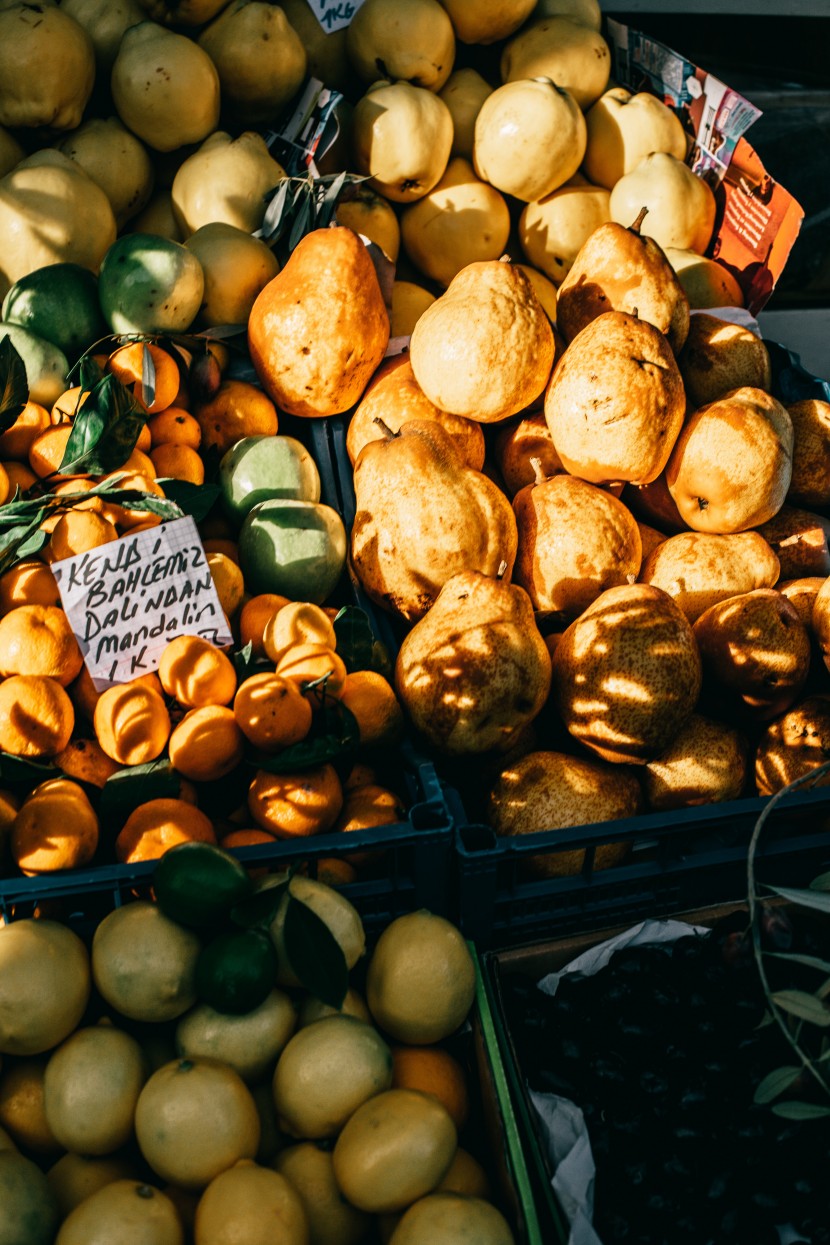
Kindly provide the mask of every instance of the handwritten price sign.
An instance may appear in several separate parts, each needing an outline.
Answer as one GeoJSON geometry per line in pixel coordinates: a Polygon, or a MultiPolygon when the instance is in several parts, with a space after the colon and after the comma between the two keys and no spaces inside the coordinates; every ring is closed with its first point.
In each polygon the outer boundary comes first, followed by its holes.
{"type": "Polygon", "coordinates": [[[364,0],[306,0],[323,29],[329,33],[348,27],[355,14],[362,4],[364,0]]]}
{"type": "Polygon", "coordinates": [[[167,643],[179,634],[199,635],[222,647],[233,641],[215,587],[194,519],[188,515],[51,564],[65,609],[97,690],[101,691],[115,683],[127,682],[156,669],[167,643]]]}

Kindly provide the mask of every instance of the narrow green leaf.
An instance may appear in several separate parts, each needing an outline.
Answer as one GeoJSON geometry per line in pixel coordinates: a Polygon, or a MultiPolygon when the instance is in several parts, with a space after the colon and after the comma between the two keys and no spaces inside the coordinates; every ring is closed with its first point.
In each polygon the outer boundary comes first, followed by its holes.
{"type": "Polygon", "coordinates": [[[27,375],[23,359],[7,335],[0,342],[0,432],[6,431],[13,425],[28,401],[29,391],[27,375]]]}
{"type": "Polygon", "coordinates": [[[318,212],[318,227],[325,228],[330,224],[335,212],[340,194],[346,182],[347,173],[344,169],[325,189],[318,212]]]}
{"type": "Polygon", "coordinates": [[[156,373],[155,362],[146,342],[142,346],[142,401],[148,409],[155,401],[156,385],[156,373]]]}
{"type": "Polygon", "coordinates": [[[99,383],[104,374],[103,370],[92,354],[86,353],[79,362],[79,374],[78,383],[82,392],[85,390],[90,391],[99,383]]]}
{"type": "Polygon", "coordinates": [[[290,966],[304,988],[329,1006],[339,1009],[342,1005],[348,989],[348,967],[342,949],[326,924],[312,909],[293,897],[289,892],[283,931],[285,951],[290,966]]]}
{"type": "Polygon", "coordinates": [[[324,735],[312,740],[308,739],[283,749],[279,754],[256,757],[256,764],[258,768],[270,773],[280,774],[313,769],[350,753],[354,746],[353,741],[346,741],[335,735],[324,735]]]}
{"type": "Polygon", "coordinates": [[[208,483],[197,485],[189,481],[169,478],[162,478],[158,480],[167,499],[173,501],[179,508],[183,514],[190,515],[198,522],[202,521],[210,511],[222,491],[218,484],[208,483]]]}
{"type": "Polygon", "coordinates": [[[290,877],[286,877],[285,880],[273,886],[266,887],[234,906],[231,910],[230,917],[233,922],[243,928],[267,928],[275,918],[290,882],[290,877]]]}
{"type": "Polygon", "coordinates": [[[809,885],[810,890],[825,891],[830,891],[830,872],[826,872],[813,879],[809,885]]]}
{"type": "Polygon", "coordinates": [[[139,490],[116,491],[113,495],[113,500],[128,510],[144,511],[158,515],[165,519],[174,519],[182,517],[183,512],[176,502],[168,498],[163,498],[151,493],[145,493],[139,490]]]}
{"type": "Polygon", "coordinates": [[[830,1027],[830,1010],[821,1003],[815,996],[804,991],[796,990],[785,990],[771,994],[772,1002],[782,1010],[798,1018],[821,1027],[830,1027]]]}
{"type": "Polygon", "coordinates": [[[141,430],[146,421],[146,413],[125,386],[114,376],[108,373],[95,387],[76,417],[62,461],[58,469],[60,473],[67,474],[82,471],[95,475],[117,470],[127,459],[134,448],[141,430]]]}
{"type": "Polygon", "coordinates": [[[793,1066],[786,1066],[777,1069],[765,1076],[758,1086],[752,1100],[759,1105],[763,1105],[772,1101],[788,1089],[801,1075],[801,1068],[793,1066]]]}
{"type": "Polygon", "coordinates": [[[285,178],[279,183],[273,196],[268,203],[258,235],[267,243],[278,240],[284,228],[283,221],[291,179],[285,178]]]}
{"type": "Polygon", "coordinates": [[[767,889],[797,905],[823,912],[830,913],[830,893],[801,889],[782,888],[766,884],[767,889]]]}
{"type": "Polygon", "coordinates": [[[830,1106],[824,1106],[817,1104],[795,1101],[774,1104],[771,1109],[774,1114],[782,1118],[793,1120],[803,1120],[824,1118],[830,1115],[830,1106]]]}
{"type": "Polygon", "coordinates": [[[24,556],[40,551],[50,539],[49,534],[40,528],[41,518],[35,517],[28,522],[6,530],[0,536],[0,575],[13,566],[24,556]]]}
{"type": "Polygon", "coordinates": [[[252,674],[256,665],[256,660],[253,655],[253,643],[249,641],[242,649],[234,650],[232,655],[232,659],[237,676],[237,681],[239,685],[248,677],[252,674]]]}
{"type": "Polygon", "coordinates": [[[166,758],[145,764],[124,768],[109,777],[102,788],[99,803],[99,813],[102,818],[116,820],[126,816],[139,805],[149,800],[163,798],[176,798],[179,793],[181,778],[166,758]]]}
{"type": "Polygon", "coordinates": [[[289,250],[293,251],[300,241],[310,229],[314,227],[313,212],[310,196],[306,194],[298,209],[291,228],[288,241],[289,250]]]}
{"type": "Polygon", "coordinates": [[[358,607],[349,605],[342,608],[335,618],[333,623],[336,639],[336,650],[344,662],[348,672],[358,671],[371,669],[375,641],[368,615],[358,607]]]}
{"type": "Polygon", "coordinates": [[[11,783],[24,782],[29,784],[42,782],[51,777],[57,776],[60,772],[53,764],[43,764],[20,757],[5,753],[0,753],[0,781],[11,783]]]}
{"type": "Polygon", "coordinates": [[[826,973],[830,973],[830,963],[817,957],[801,954],[777,952],[763,952],[767,958],[782,960],[803,965],[826,973]]]}

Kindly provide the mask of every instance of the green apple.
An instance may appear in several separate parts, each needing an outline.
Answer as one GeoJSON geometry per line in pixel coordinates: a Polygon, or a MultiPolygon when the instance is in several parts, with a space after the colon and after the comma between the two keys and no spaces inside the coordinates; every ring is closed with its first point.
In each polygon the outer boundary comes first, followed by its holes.
{"type": "Polygon", "coordinates": [[[309,451],[295,438],[283,435],[263,435],[243,438],[235,443],[224,455],[220,464],[219,480],[223,506],[230,519],[240,525],[254,506],[269,499],[288,498],[300,501],[319,502],[321,487],[318,469],[309,451]]]}
{"type": "Polygon", "coordinates": [[[240,564],[248,591],[254,593],[275,593],[295,600],[321,604],[328,598],[338,581],[345,565],[347,542],[344,525],[336,511],[326,505],[309,501],[279,498],[263,501],[254,506],[246,517],[239,534],[238,545],[240,564]]]}
{"type": "Polygon", "coordinates": [[[68,358],[57,346],[20,325],[9,323],[0,323],[0,340],[7,337],[20,356],[25,367],[29,399],[50,409],[67,387],[68,358]]]}

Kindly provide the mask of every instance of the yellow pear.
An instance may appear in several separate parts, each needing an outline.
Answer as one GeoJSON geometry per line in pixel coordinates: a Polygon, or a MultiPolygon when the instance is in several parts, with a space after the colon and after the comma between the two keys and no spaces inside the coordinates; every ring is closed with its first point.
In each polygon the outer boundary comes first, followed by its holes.
{"type": "Polygon", "coordinates": [[[349,23],[346,39],[347,52],[352,65],[360,78],[369,85],[381,77],[402,81],[437,92],[444,85],[452,70],[455,57],[455,37],[452,24],[444,8],[435,0],[363,0],[349,23]]]}
{"type": "Polygon", "coordinates": [[[694,250],[703,253],[710,242],[715,222],[715,201],[713,193],[705,181],[697,177],[683,161],[666,152],[656,152],[646,156],[614,185],[610,199],[611,219],[627,227],[645,206],[649,210],[641,232],[656,240],[664,250],[669,247],[694,250]]]}
{"type": "Polygon", "coordinates": [[[760,336],[744,326],[725,321],[701,311],[692,317],[687,339],[678,359],[689,403],[695,407],[714,401],[729,391],[746,386],[770,391],[772,383],[771,361],[768,350],[760,336]]]}
{"type": "Polygon", "coordinates": [[[460,271],[470,263],[498,259],[506,248],[510,230],[510,213],[504,198],[492,185],[478,178],[467,160],[457,157],[450,161],[441,179],[435,187],[415,203],[405,208],[401,218],[401,235],[407,255],[426,276],[446,287],[460,271]]]}
{"type": "Polygon", "coordinates": [[[274,253],[263,241],[232,225],[218,221],[200,227],[186,242],[187,248],[195,254],[201,265],[205,281],[203,298],[198,318],[199,323],[207,327],[233,324],[246,325],[255,299],[264,287],[279,272],[279,263],[274,253]]]}
{"type": "Polygon", "coordinates": [[[303,44],[280,7],[255,0],[232,0],[199,36],[198,43],[213,61],[219,77],[223,103],[243,125],[252,127],[274,122],[282,108],[293,98],[306,77],[307,59],[303,44]]]}
{"type": "Polygon", "coordinates": [[[46,126],[61,131],[74,129],[79,125],[93,88],[95,73],[95,60],[92,41],[86,30],[76,19],[55,4],[37,5],[12,0],[0,6],[0,125],[14,129],[46,126]]]}
{"type": "MultiPolygon", "coordinates": [[[[755,778],[758,795],[769,796],[825,763],[830,749],[830,698],[825,693],[805,698],[767,727],[759,740],[755,761],[755,778]]],[[[830,780],[826,774],[816,785],[825,786],[830,780]]]]}
{"type": "Polygon", "coordinates": [[[523,487],[535,483],[539,472],[548,477],[565,470],[556,451],[543,411],[522,416],[500,428],[493,444],[493,458],[498,468],[506,491],[513,498],[523,487]]]}
{"type": "Polygon", "coordinates": [[[118,229],[122,230],[127,222],[145,207],[153,190],[155,176],[152,162],[144,145],[115,117],[105,118],[91,118],[82,124],[58,144],[58,149],[75,161],[107,195],[114,212],[118,229]]]}
{"type": "Polygon", "coordinates": [[[440,97],[448,107],[452,118],[453,130],[452,154],[472,161],[475,122],[484,100],[491,94],[493,89],[477,71],[469,66],[453,71],[439,93],[440,97]]]}
{"type": "Polygon", "coordinates": [[[204,225],[220,221],[251,233],[259,228],[264,217],[266,206],[264,195],[286,177],[284,169],[271,156],[262,135],[249,130],[234,139],[226,131],[214,131],[195,152],[184,160],[175,175],[172,187],[173,210],[185,239],[204,225]]]}
{"type": "Polygon", "coordinates": [[[348,198],[341,197],[338,201],[335,213],[337,223],[350,228],[356,233],[361,234],[380,247],[386,257],[394,264],[398,259],[401,232],[397,217],[389,202],[363,185],[352,188],[352,195],[348,198]]]}
{"type": "Polygon", "coordinates": [[[126,30],[122,38],[112,72],[111,86],[113,100],[118,115],[129,129],[154,150],[168,152],[187,144],[202,141],[217,128],[219,119],[220,89],[218,74],[208,55],[189,37],[169,30],[153,21],[145,21],[126,30]]]}
{"type": "Polygon", "coordinates": [[[158,188],[153,193],[144,209],[133,218],[128,231],[147,233],[165,237],[177,242],[184,242],[184,236],[174,214],[171,191],[165,188],[158,188]]]}
{"type": "Polygon", "coordinates": [[[730,306],[743,307],[744,297],[739,284],[731,272],[715,260],[708,258],[693,250],[670,247],[665,247],[665,253],[687,295],[692,310],[730,306]]]}
{"type": "Polygon", "coordinates": [[[612,87],[595,102],[586,115],[587,139],[584,166],[589,181],[610,189],[644,158],[653,152],[667,152],[680,160],[685,160],[687,148],[686,134],[677,115],[656,96],[647,92],[632,93],[621,87],[612,87]]]}
{"type": "Polygon", "coordinates": [[[136,0],[62,0],[60,7],[62,11],[72,17],[84,27],[92,42],[98,75],[109,75],[123,34],[130,27],[144,20],[146,14],[136,0]]]}
{"type": "Polygon", "coordinates": [[[413,282],[401,280],[397,280],[393,283],[392,294],[391,323],[391,337],[410,337],[418,320],[423,313],[435,300],[435,295],[423,287],[413,282]]]}
{"type": "Polygon", "coordinates": [[[351,539],[351,564],[368,595],[384,608],[410,621],[420,619],[433,605],[446,580],[463,570],[474,570],[493,577],[501,570],[509,578],[516,555],[517,539],[516,522],[509,501],[487,476],[466,466],[452,437],[437,422],[413,420],[403,423],[398,434],[384,429],[384,439],[366,444],[355,462],[354,479],[356,510],[351,539]]]}
{"type": "Polygon", "coordinates": [[[597,31],[601,30],[602,14],[598,0],[538,0],[533,13],[534,20],[546,17],[564,17],[579,24],[585,25],[597,31]]]}
{"type": "Polygon", "coordinates": [[[742,794],[748,771],[748,749],[746,740],[736,728],[694,712],[671,746],[644,767],[644,787],[649,807],[659,811],[737,799],[742,794]]]}
{"type": "Polygon", "coordinates": [[[383,357],[389,340],[389,320],[374,265],[366,248],[352,230],[339,226],[311,231],[299,242],[281,272],[262,289],[253,306],[248,323],[248,349],[261,382],[280,409],[307,418],[344,412],[356,403],[383,357]]]}
{"type": "Polygon", "coordinates": [[[552,325],[556,325],[557,311],[557,292],[556,287],[550,279],[536,269],[526,264],[517,265],[528,278],[540,303],[552,325]]]}
{"type": "Polygon", "coordinates": [[[522,588],[470,569],[450,577],[430,609],[403,640],[395,666],[396,691],[417,730],[439,750],[454,755],[484,752],[494,747],[506,748],[539,712],[547,699],[550,683],[550,656],[535,624],[531,602],[522,588]]]}
{"type": "Polygon", "coordinates": [[[604,188],[592,185],[577,176],[541,199],[527,204],[521,212],[518,228],[520,244],[529,261],[558,285],[564,280],[581,248],[596,229],[610,220],[610,192],[604,188]]]}
{"type": "Polygon", "coordinates": [[[578,169],[585,151],[586,133],[585,119],[573,95],[550,80],[536,79],[511,81],[491,93],[483,102],[475,122],[473,160],[477,174],[497,188],[526,202],[541,199],[565,183],[578,169]]]}
{"type": "Polygon", "coordinates": [[[792,477],[788,499],[803,505],[826,506],[830,500],[830,402],[817,398],[808,398],[789,404],[787,408],[793,424],[794,436],[794,452],[792,477]]]}
{"type": "Polygon", "coordinates": [[[465,43],[488,45],[506,38],[517,30],[532,12],[536,0],[489,0],[487,4],[472,3],[468,0],[440,0],[449,15],[459,40],[465,43]]]}
{"type": "Polygon", "coordinates": [[[499,260],[470,264],[453,279],[447,291],[423,313],[415,326],[409,347],[415,378],[429,399],[440,408],[487,424],[505,419],[527,407],[543,390],[552,366],[554,347],[552,329],[527,277],[514,265],[499,260]]]}
{"type": "Polygon", "coordinates": [[[504,82],[541,77],[550,79],[573,95],[581,109],[586,110],[606,89],[610,73],[611,61],[608,45],[598,31],[563,17],[551,17],[531,22],[506,44],[501,57],[501,75],[504,82]]]}
{"type": "Polygon", "coordinates": [[[358,171],[369,176],[372,187],[394,202],[406,203],[419,198],[435,186],[443,174],[449,159],[453,134],[452,117],[445,103],[433,92],[402,81],[396,82],[380,81],[371,86],[355,107],[353,126],[354,153],[358,171]]]}
{"type": "Polygon", "coordinates": [[[639,577],[640,581],[660,588],[674,599],[690,622],[694,623],[706,609],[724,599],[759,588],[776,586],[781,564],[770,545],[757,531],[726,534],[684,532],[664,538],[644,559],[639,577]]]}

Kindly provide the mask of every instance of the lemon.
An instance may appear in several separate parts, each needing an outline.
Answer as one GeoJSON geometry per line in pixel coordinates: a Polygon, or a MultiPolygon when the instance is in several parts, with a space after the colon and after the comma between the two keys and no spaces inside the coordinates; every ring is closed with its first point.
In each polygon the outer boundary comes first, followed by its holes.
{"type": "Polygon", "coordinates": [[[148,1065],[139,1043],[128,1034],[109,1025],[97,1025],[75,1031],[51,1056],[44,1077],[44,1109],[47,1121],[56,1139],[65,1149],[86,1155],[107,1155],[126,1144],[132,1136],[134,1110],[140,1092],[149,1073],[148,1065]]]}
{"type": "Polygon", "coordinates": [[[459,1245],[514,1245],[514,1238],[505,1217],[491,1204],[478,1198],[449,1193],[434,1193],[417,1201],[403,1215],[390,1240],[390,1245],[433,1245],[437,1242],[459,1245]]]}
{"type": "Polygon", "coordinates": [[[75,933],[59,923],[42,919],[21,919],[0,928],[0,1052],[18,1055],[36,1054],[53,1048],[75,1029],[85,1010],[91,989],[89,959],[85,946],[75,933]]]}
{"type": "Polygon", "coordinates": [[[300,1197],[285,1177],[274,1171],[249,1162],[240,1162],[214,1179],[208,1186],[198,1204],[195,1220],[194,1245],[229,1245],[233,1241],[250,1245],[307,1245],[309,1239],[307,1218],[300,1197]]]}
{"type": "Polygon", "coordinates": [[[0,1245],[52,1245],[58,1222],[57,1202],[44,1175],[34,1162],[13,1151],[2,1151],[0,1155],[0,1245]]]}
{"type": "Polygon", "coordinates": [[[79,1204],[65,1219],[55,1240],[55,1245],[184,1245],[184,1232],[173,1202],[155,1187],[132,1180],[117,1180],[103,1187],[79,1204]]]}
{"type": "Polygon", "coordinates": [[[356,1245],[365,1239],[370,1223],[369,1216],[348,1204],[343,1197],[335,1179],[331,1152],[311,1142],[307,1141],[283,1149],[276,1157],[274,1166],[290,1183],[302,1201],[309,1224],[311,1239],[316,1245],[356,1245]]]}
{"type": "Polygon", "coordinates": [[[297,1014],[294,1004],[284,992],[273,988],[260,1005],[242,1015],[224,1014],[205,1004],[196,1006],[178,1022],[175,1036],[178,1053],[184,1057],[202,1056],[219,1060],[229,1065],[247,1082],[254,1082],[263,1076],[273,1064],[293,1033],[297,1023],[297,1014]]]}
{"type": "Polygon", "coordinates": [[[96,929],[92,945],[92,968],[95,985],[105,1000],[122,1014],[136,1020],[161,1022],[178,1018],[196,1002],[195,979],[196,962],[201,948],[197,936],[168,918],[156,904],[141,900],[115,909],[104,918],[96,929]]]}

